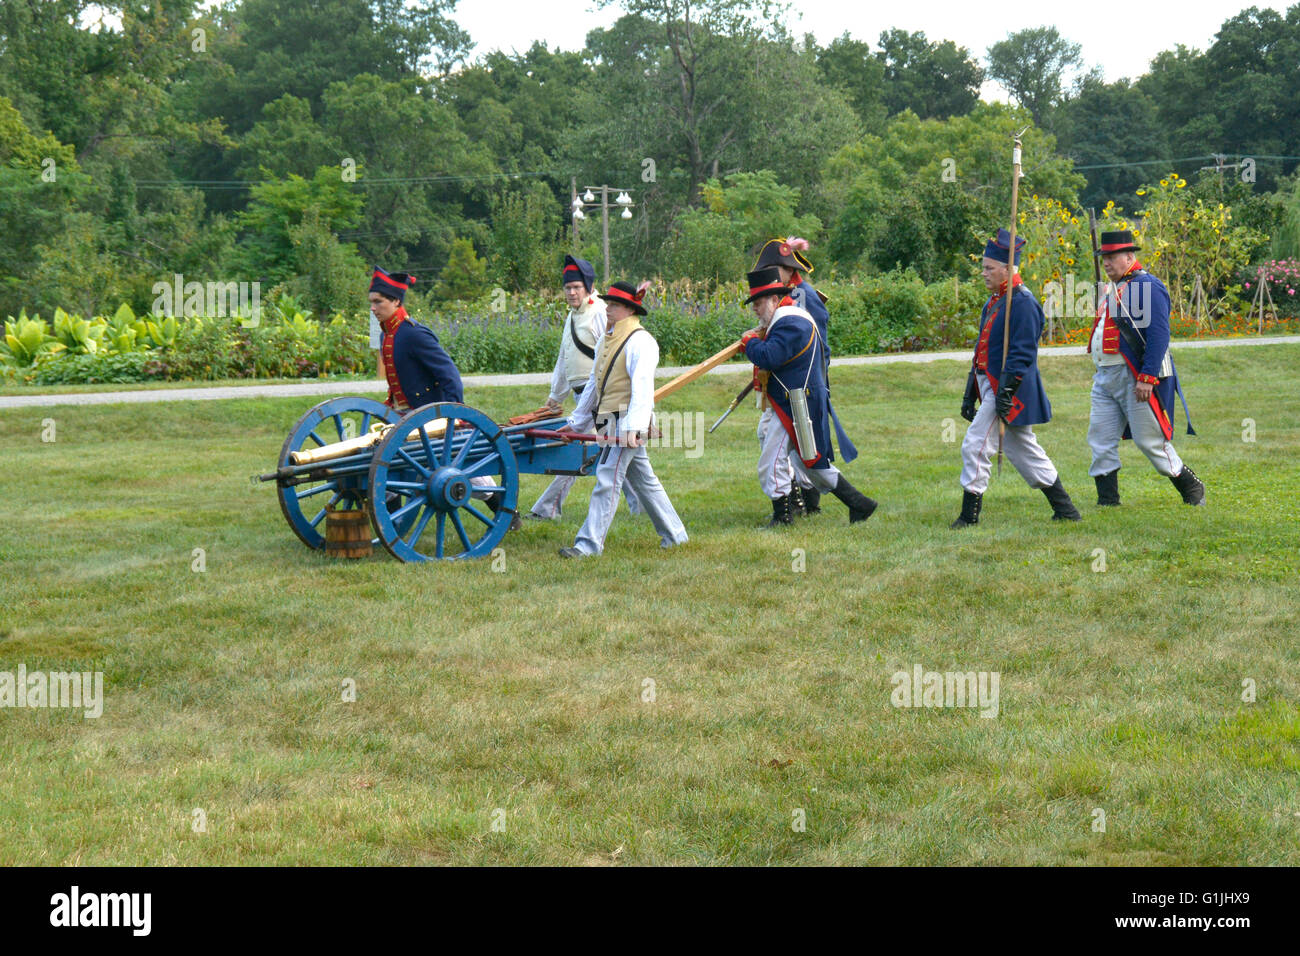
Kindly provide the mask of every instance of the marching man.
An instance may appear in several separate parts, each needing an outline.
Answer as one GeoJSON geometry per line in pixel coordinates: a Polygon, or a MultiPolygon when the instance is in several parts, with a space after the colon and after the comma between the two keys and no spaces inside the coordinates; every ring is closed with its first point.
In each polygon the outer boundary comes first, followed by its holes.
{"type": "Polygon", "coordinates": [[[744,334],[741,341],[746,356],[760,372],[761,387],[772,413],[760,438],[759,480],[764,493],[773,501],[773,515],[768,527],[791,523],[791,469],[817,490],[831,492],[848,507],[850,524],[868,519],[877,508],[877,502],[855,489],[833,465],[829,413],[829,393],[825,377],[825,342],[813,317],[793,302],[776,266],[748,272],[749,296],[747,300],[760,324],[744,334]]]}
{"type": "MultiPolygon", "coordinates": [[[[1088,440],[1092,453],[1090,473],[1095,479],[1099,506],[1118,506],[1119,445],[1121,438],[1131,438],[1159,473],[1169,478],[1187,505],[1204,505],[1205,486],[1183,462],[1171,443],[1173,398],[1183,396],[1169,352],[1170,332],[1170,297],[1164,284],[1141,266],[1135,254],[1139,249],[1130,230],[1102,232],[1100,254],[1104,270],[1114,286],[1100,303],[1088,349],[1096,366],[1092,388],[1088,440]]],[[[1194,435],[1189,418],[1187,432],[1194,435]]]]}
{"type": "Polygon", "coordinates": [[[589,377],[567,426],[581,433],[597,427],[612,441],[602,451],[596,469],[596,485],[591,496],[587,517],[572,547],[558,551],[565,559],[600,555],[617,508],[620,489],[629,485],[660,537],[660,547],[667,548],[685,543],[689,536],[651,466],[644,446],[651,429],[654,400],[654,377],[659,358],[658,344],[637,318],[648,314],[641,302],[648,282],[635,289],[628,283],[616,282],[600,297],[605,301],[608,324],[598,346],[589,377]]]}
{"type": "MultiPolygon", "coordinates": [[[[548,399],[544,408],[558,416],[569,393],[579,400],[589,378],[598,345],[605,332],[607,321],[605,305],[594,291],[594,267],[586,260],[566,254],[562,269],[563,292],[569,309],[562,334],[560,348],[552,377],[548,399]]],[[[557,475],[524,517],[537,520],[552,520],[560,517],[563,504],[576,481],[576,476],[557,475]]],[[[624,491],[631,513],[639,513],[634,493],[626,486],[624,491]]]]}
{"type": "MultiPolygon", "coordinates": [[[[977,524],[991,470],[990,461],[998,440],[998,420],[1006,424],[1003,446],[1007,456],[1031,488],[1040,488],[1053,508],[1053,520],[1080,520],[1080,515],[1062,485],[1056,468],[1040,446],[1031,427],[1051,420],[1051,408],[1041,382],[1037,366],[1038,346],[1044,319],[1041,307],[1011,267],[1010,234],[1003,228],[985,246],[982,268],[984,283],[992,295],[982,310],[980,331],[961,409],[962,417],[971,423],[961,446],[963,465],[960,481],[964,493],[961,514],[951,526],[955,529],[977,524]],[[1006,303],[1003,296],[1011,295],[1009,340],[1004,364],[1003,344],[1006,303]]],[[[1018,266],[1024,240],[1017,237],[1014,262],[1018,266]]]]}
{"type": "MultiPolygon", "coordinates": [[[[829,399],[829,371],[831,354],[829,344],[827,298],[804,277],[815,268],[803,253],[809,248],[808,240],[796,237],[770,239],[760,249],[753,270],[774,266],[779,270],[781,282],[790,288],[789,296],[793,304],[808,313],[817,325],[823,349],[823,370],[827,383],[829,412],[844,461],[850,464],[857,456],[857,450],[844,431],[829,399]]],[[[791,467],[793,482],[792,512],[796,515],[820,513],[820,491],[791,467]]],[[[765,407],[759,425],[760,441],[764,430],[764,420],[771,417],[770,409],[765,407]]]]}

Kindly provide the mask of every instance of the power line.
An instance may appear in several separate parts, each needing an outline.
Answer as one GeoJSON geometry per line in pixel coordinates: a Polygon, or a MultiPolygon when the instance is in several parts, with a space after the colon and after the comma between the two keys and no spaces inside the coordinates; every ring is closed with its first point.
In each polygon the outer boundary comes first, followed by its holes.
{"type": "MultiPolygon", "coordinates": [[[[571,174],[565,170],[536,170],[529,171],[418,177],[394,177],[360,178],[348,184],[363,187],[373,187],[397,185],[440,184],[460,182],[475,182],[510,179],[551,177],[560,179],[571,174]]],[[[260,180],[209,180],[188,179],[184,180],[132,180],[134,186],[146,188],[246,189],[257,185],[284,182],[276,179],[260,180]]]]}
{"type": "MultiPolygon", "coordinates": [[[[1228,154],[1206,154],[1197,156],[1173,159],[1166,159],[1100,164],[1076,165],[1072,167],[1075,171],[1157,165],[1170,165],[1216,159],[1220,155],[1228,154]]],[[[1287,161],[1300,160],[1300,156],[1285,156],[1241,153],[1239,158],[1287,161]]]]}

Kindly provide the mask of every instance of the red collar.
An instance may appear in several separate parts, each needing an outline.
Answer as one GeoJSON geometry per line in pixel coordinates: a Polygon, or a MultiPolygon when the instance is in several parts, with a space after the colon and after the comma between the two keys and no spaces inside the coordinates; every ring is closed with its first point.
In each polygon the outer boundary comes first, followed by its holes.
{"type": "Polygon", "coordinates": [[[403,306],[399,306],[389,320],[384,323],[384,330],[385,334],[390,336],[394,335],[397,327],[409,317],[403,306]]]}
{"type": "Polygon", "coordinates": [[[791,280],[789,284],[792,288],[800,285],[804,282],[801,275],[798,271],[794,271],[791,280]]]}

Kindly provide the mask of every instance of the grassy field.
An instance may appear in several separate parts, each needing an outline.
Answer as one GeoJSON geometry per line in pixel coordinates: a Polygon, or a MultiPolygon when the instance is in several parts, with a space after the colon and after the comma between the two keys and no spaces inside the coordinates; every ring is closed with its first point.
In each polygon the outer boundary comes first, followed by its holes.
{"type": "MultiPolygon", "coordinates": [[[[1042,364],[1056,419],[1037,431],[1085,518],[1064,526],[1010,468],[990,486],[980,527],[956,533],[963,371],[957,363],[836,369],[834,397],[863,455],[845,473],[882,506],[870,521],[850,528],[839,503],[783,532],[757,530],[771,509],[756,488],[753,406],[740,408],[693,459],[678,449],[653,452],[654,463],[693,540],[663,553],[647,521],[619,514],[603,558],[572,563],[555,557],[581,524],[589,483],[580,483],[560,523],[528,525],[505,540],[505,561],[404,566],[386,555],[340,564],[302,547],[281,517],[271,485],[250,486],[248,475],[272,469],[285,433],[313,399],[257,400],[0,411],[7,493],[0,505],[0,670],[103,670],[104,716],[65,710],[0,709],[0,864],[691,864],[1300,864],[1300,532],[1295,491],[1300,448],[1300,345],[1178,354],[1199,436],[1175,441],[1208,486],[1208,508],[1193,509],[1126,443],[1119,509],[1098,509],[1087,470],[1088,360],[1051,357],[1042,364]],[[891,706],[892,674],[924,669],[1000,674],[999,711],[891,706]],[[56,441],[40,441],[44,418],[55,418],[56,441]]],[[[690,385],[664,406],[714,420],[739,385],[730,376],[690,385]]],[[[493,388],[468,399],[499,419],[537,406],[545,389],[493,388]]],[[[530,505],[546,479],[525,476],[523,498],[530,505]]]]}

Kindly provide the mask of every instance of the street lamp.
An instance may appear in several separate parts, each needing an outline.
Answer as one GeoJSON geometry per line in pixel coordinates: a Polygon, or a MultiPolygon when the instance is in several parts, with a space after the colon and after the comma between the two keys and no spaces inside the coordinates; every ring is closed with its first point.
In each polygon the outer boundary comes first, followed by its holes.
{"type": "MultiPolygon", "coordinates": [[[[613,204],[623,207],[619,217],[627,221],[633,218],[632,207],[635,205],[629,191],[603,185],[599,187],[587,187],[582,196],[577,196],[575,183],[572,204],[572,218],[575,223],[586,219],[583,209],[584,205],[596,205],[597,198],[593,190],[598,189],[600,193],[599,204],[601,209],[604,283],[608,287],[610,273],[609,230],[610,190],[618,192],[613,204]]],[[[576,225],[575,227],[575,247],[576,245],[576,225]]]]}

